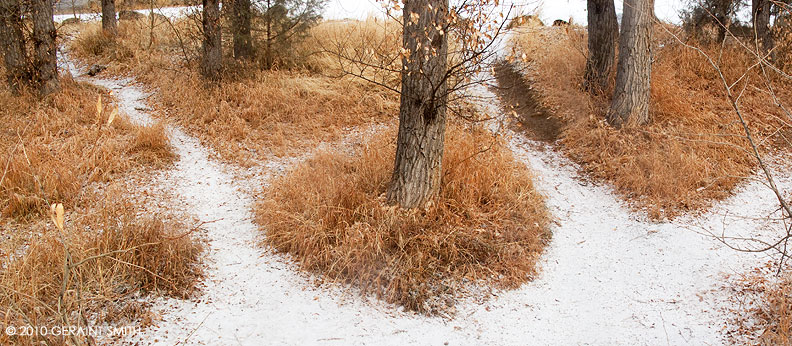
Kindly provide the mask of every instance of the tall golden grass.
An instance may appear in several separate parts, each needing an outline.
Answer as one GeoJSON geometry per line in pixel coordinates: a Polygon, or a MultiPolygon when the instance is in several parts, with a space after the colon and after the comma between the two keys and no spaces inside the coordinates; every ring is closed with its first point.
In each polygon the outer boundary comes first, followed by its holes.
{"type": "Polygon", "coordinates": [[[491,285],[503,288],[514,288],[531,279],[536,271],[535,264],[550,237],[548,226],[550,217],[544,206],[544,198],[534,189],[531,174],[524,165],[516,162],[502,140],[482,130],[453,127],[448,132],[441,192],[432,205],[424,210],[403,210],[387,205],[384,197],[391,173],[395,148],[393,130],[376,135],[353,154],[338,152],[321,152],[274,181],[257,207],[257,219],[266,235],[266,243],[278,250],[292,255],[304,270],[320,273],[330,280],[353,284],[365,293],[373,293],[389,302],[400,304],[409,309],[431,314],[447,312],[457,295],[465,291],[468,285],[491,285]]]}
{"type": "MultiPolygon", "coordinates": [[[[742,129],[733,114],[715,70],[697,53],[678,44],[658,27],[655,44],[650,111],[651,125],[639,128],[616,130],[607,125],[603,119],[609,105],[608,97],[592,97],[581,89],[586,50],[584,36],[578,33],[569,34],[557,29],[530,29],[517,36],[513,43],[518,51],[525,54],[525,62],[529,67],[528,81],[542,95],[538,101],[563,123],[560,139],[561,148],[595,178],[609,182],[624,196],[647,210],[653,218],[672,217],[680,213],[706,207],[711,201],[725,198],[755,167],[755,161],[749,152],[742,129]]],[[[742,49],[704,47],[705,51],[718,58],[727,80],[732,83],[748,71],[747,77],[737,84],[740,90],[745,90],[740,99],[749,123],[763,144],[763,149],[788,148],[790,128],[781,111],[770,102],[761,80],[750,67],[753,63],[751,56],[742,49]]],[[[792,95],[792,83],[775,77],[780,100],[789,100],[792,95]]]]}
{"type": "MultiPolygon", "coordinates": [[[[12,96],[3,83],[0,87],[0,170],[0,198],[3,209],[0,218],[0,306],[4,326],[84,326],[88,323],[136,323],[146,311],[145,303],[135,299],[141,295],[162,293],[182,297],[191,291],[200,272],[196,265],[201,246],[192,236],[181,236],[183,226],[173,222],[165,223],[157,212],[142,217],[140,206],[132,202],[131,191],[123,187],[124,176],[140,168],[154,169],[165,167],[174,157],[162,125],[142,126],[131,124],[124,115],[113,112],[112,98],[104,91],[63,77],[61,83],[63,90],[42,102],[33,95],[12,96]],[[62,230],[49,219],[50,205],[61,202],[66,209],[62,230]]],[[[74,344],[75,340],[58,336],[11,336],[4,333],[0,336],[0,344],[30,345],[35,344],[74,344]]]]}
{"type": "Polygon", "coordinates": [[[63,90],[50,99],[39,102],[31,95],[13,96],[6,90],[0,91],[0,115],[2,119],[0,141],[5,149],[0,155],[0,161],[4,165],[3,178],[0,188],[0,197],[3,207],[2,212],[4,216],[24,218],[38,215],[48,210],[47,201],[54,201],[74,205],[85,184],[96,182],[105,182],[137,165],[161,167],[171,162],[174,157],[162,125],[148,127],[133,125],[121,115],[109,127],[106,123],[113,106],[103,106],[103,115],[96,115],[97,98],[102,98],[109,102],[110,96],[96,88],[78,84],[65,78],[63,90]]]}
{"type": "MultiPolygon", "coordinates": [[[[394,114],[398,100],[393,94],[354,78],[336,78],[336,71],[327,76],[306,70],[264,71],[248,66],[239,65],[240,70],[230,74],[219,84],[204,84],[194,64],[179,65],[180,53],[178,43],[167,30],[158,32],[154,48],[148,50],[148,29],[144,26],[120,23],[119,36],[113,45],[120,45],[130,52],[129,57],[121,59],[101,49],[93,49],[94,45],[105,46],[101,31],[83,30],[72,44],[72,49],[79,58],[87,62],[108,64],[108,73],[124,74],[132,72],[143,82],[159,91],[156,96],[170,118],[210,146],[223,158],[246,166],[254,164],[257,158],[295,154],[319,142],[337,140],[345,129],[364,124],[384,121],[394,114]]],[[[313,70],[338,71],[332,59],[319,52],[317,43],[304,48],[316,50],[307,63],[313,70]]],[[[336,34],[324,29],[324,24],[315,30],[327,32],[328,40],[336,34]]]]}

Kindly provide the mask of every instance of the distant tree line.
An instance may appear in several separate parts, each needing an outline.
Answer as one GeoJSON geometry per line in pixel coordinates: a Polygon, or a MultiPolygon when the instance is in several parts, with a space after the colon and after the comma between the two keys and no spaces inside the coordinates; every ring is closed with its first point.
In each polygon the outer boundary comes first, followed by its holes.
{"type": "MultiPolygon", "coordinates": [[[[242,61],[251,61],[258,58],[264,69],[271,69],[283,60],[292,50],[292,46],[307,35],[309,29],[319,22],[326,0],[229,0],[224,8],[230,27],[233,50],[233,58],[242,61]]],[[[223,68],[221,11],[219,0],[204,0],[202,21],[203,39],[201,65],[201,72],[204,77],[211,80],[218,79],[223,68]]]]}
{"type": "Polygon", "coordinates": [[[789,18],[791,0],[691,0],[687,10],[683,12],[683,27],[689,36],[702,41],[708,41],[712,39],[711,31],[715,32],[714,38],[717,42],[721,42],[727,37],[727,33],[744,38],[757,38],[762,44],[763,50],[770,51],[774,46],[774,33],[772,29],[777,23],[782,23],[789,18]],[[751,15],[747,23],[740,22],[737,17],[739,12],[750,7],[751,15]]]}

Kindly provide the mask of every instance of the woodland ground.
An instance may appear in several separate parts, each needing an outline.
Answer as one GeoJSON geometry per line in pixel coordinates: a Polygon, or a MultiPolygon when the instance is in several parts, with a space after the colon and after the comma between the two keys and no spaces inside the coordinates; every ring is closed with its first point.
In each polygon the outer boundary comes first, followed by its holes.
{"type": "MultiPolygon", "coordinates": [[[[618,131],[605,124],[604,117],[610,102],[608,98],[590,96],[580,88],[585,64],[585,29],[573,26],[566,29],[552,30],[526,28],[512,39],[518,58],[516,64],[500,68],[496,74],[501,81],[517,86],[524,96],[516,109],[520,126],[528,128],[526,133],[534,138],[559,142],[559,148],[581,165],[588,175],[611,184],[638,208],[647,211],[652,218],[672,218],[680,213],[698,210],[730,195],[734,188],[753,173],[756,165],[739,123],[735,119],[716,72],[699,53],[678,43],[665,28],[658,26],[655,30],[654,44],[656,57],[652,70],[651,125],[642,128],[618,131]],[[524,79],[516,75],[515,69],[526,75],[524,79]],[[539,134],[532,133],[536,127],[541,129],[539,134]]],[[[787,153],[792,145],[792,127],[789,119],[766,92],[760,70],[752,68],[751,55],[744,48],[705,47],[705,52],[717,57],[726,79],[730,84],[740,80],[741,102],[762,151],[771,154],[787,153]]],[[[771,72],[779,100],[792,100],[792,81],[771,72]]]]}
{"type": "MultiPolygon", "coordinates": [[[[67,90],[90,90],[42,107],[72,115],[53,125],[49,117],[37,118],[38,137],[20,140],[14,123],[4,132],[10,148],[33,140],[49,143],[38,173],[22,173],[25,188],[2,184],[4,196],[20,210],[40,210],[38,215],[2,219],[17,228],[48,229],[54,239],[43,252],[37,252],[30,237],[9,244],[8,254],[27,248],[20,258],[46,252],[51,281],[8,289],[5,311],[24,319],[14,302],[28,302],[33,312],[52,305],[63,257],[45,205],[35,194],[39,181],[73,162],[87,162],[75,174],[77,187],[57,199],[66,205],[81,205],[82,198],[69,198],[90,186],[100,191],[120,179],[126,189],[111,198],[85,194],[86,206],[129,196],[129,203],[103,203],[105,213],[69,212],[66,224],[94,235],[85,239],[130,240],[108,246],[74,240],[82,256],[156,242],[154,253],[136,252],[132,258],[108,256],[80,274],[82,291],[102,304],[85,307],[152,327],[119,342],[148,344],[271,343],[379,343],[524,344],[528,339],[538,344],[577,343],[598,344],[719,343],[788,340],[787,295],[774,283],[745,275],[767,259],[763,256],[737,253],[713,240],[707,233],[723,230],[738,236],[774,236],[777,224],[750,217],[773,214],[773,198],[759,181],[749,180],[753,168],[746,158],[719,145],[698,145],[684,134],[709,132],[723,107],[710,79],[693,79],[704,71],[699,61],[671,47],[658,63],[653,114],[658,119],[647,132],[619,134],[598,121],[604,100],[590,100],[563,71],[582,71],[581,36],[552,29],[514,40],[526,60],[494,71],[499,87],[476,91],[490,103],[477,105],[507,124],[514,105],[523,130],[501,129],[500,136],[455,125],[446,168],[452,168],[441,203],[421,216],[404,214],[383,207],[380,199],[387,174],[397,97],[356,80],[331,77],[335,62],[309,54],[290,70],[230,76],[218,86],[204,85],[196,75],[194,61],[178,62],[197,51],[190,21],[175,22],[183,37],[175,37],[161,24],[152,46],[145,23],[121,22],[119,41],[106,41],[92,23],[64,29],[76,35],[67,51],[76,60],[109,66],[100,78],[80,78],[113,91],[121,119],[103,132],[92,98],[99,90],[84,84],[67,84],[67,90]],[[158,284],[165,295],[119,314],[101,307],[127,301],[107,292],[121,285],[125,294],[155,292],[158,284]],[[176,211],[170,222],[145,221],[136,210],[154,203],[176,211]],[[376,300],[369,292],[418,312],[441,312],[445,318],[417,314],[376,300]],[[109,220],[145,226],[119,227],[117,233],[97,232],[109,220]],[[680,88],[698,96],[680,104],[672,95],[680,88]],[[384,231],[396,223],[415,226],[396,234],[384,231]],[[178,280],[180,290],[169,290],[160,277],[178,280]],[[119,143],[100,151],[88,140],[95,134],[103,146],[119,143]],[[103,269],[104,261],[137,263],[103,269]],[[102,160],[83,160],[96,152],[107,153],[102,160]],[[199,252],[198,234],[206,238],[205,252],[199,252]],[[154,123],[152,115],[171,124],[143,127],[154,123]],[[50,292],[36,299],[31,299],[27,292],[50,292]],[[131,176],[123,175],[136,166],[144,171],[131,176]],[[452,220],[459,233],[444,230],[452,220]],[[201,290],[182,300],[196,286],[201,290]],[[79,106],[57,108],[75,101],[79,106]]],[[[354,43],[383,33],[365,23],[350,31],[341,23],[325,23],[313,37],[358,35],[354,43]]],[[[792,187],[787,160],[773,160],[782,188],[792,187]]],[[[769,111],[751,120],[757,122],[778,129],[769,111]]],[[[13,151],[8,162],[22,161],[12,171],[34,166],[13,151]]],[[[21,103],[17,113],[31,106],[29,99],[5,98],[7,104],[21,103]]],[[[731,125],[716,122],[718,131],[728,133],[731,125]]],[[[44,314],[35,318],[59,318],[59,314],[44,314]]]]}
{"type": "MultiPolygon", "coordinates": [[[[3,173],[0,182],[0,197],[3,206],[0,227],[3,266],[0,275],[0,303],[6,325],[52,325],[70,322],[84,327],[88,316],[95,323],[137,323],[145,318],[149,305],[137,298],[149,295],[189,296],[203,271],[197,264],[202,245],[190,235],[178,235],[185,227],[185,217],[169,208],[157,208],[146,205],[129,184],[171,166],[174,156],[163,127],[159,122],[142,125],[115,111],[117,106],[110,92],[90,84],[77,82],[66,76],[62,79],[63,91],[40,103],[31,95],[12,96],[3,83],[0,95],[3,122],[1,132],[3,173]],[[50,204],[62,203],[66,212],[63,230],[55,227],[50,218],[50,204]],[[69,270],[63,269],[67,257],[71,257],[69,270]]],[[[21,344],[44,342],[59,344],[66,341],[58,336],[20,337],[3,333],[0,343],[21,344]]]]}
{"type": "MultiPolygon", "coordinates": [[[[775,64],[783,69],[766,73],[754,66],[750,52],[733,39],[724,46],[704,45],[701,52],[682,45],[674,35],[683,36],[674,26],[655,27],[652,82],[651,125],[637,130],[622,130],[617,134],[603,121],[608,105],[608,98],[590,96],[580,87],[585,66],[585,29],[573,26],[558,30],[524,27],[512,37],[511,43],[518,58],[512,63],[504,63],[494,71],[500,87],[495,90],[510,109],[515,111],[515,128],[531,138],[553,144],[579,164],[588,176],[611,184],[635,209],[648,212],[650,218],[673,218],[680,214],[702,210],[729,196],[756,171],[757,165],[741,127],[726,97],[715,70],[701,53],[715,57],[727,83],[741,90],[740,103],[762,155],[773,157],[786,157],[792,145],[792,127],[787,109],[792,90],[792,79],[788,78],[789,60],[779,59],[775,64]],[[772,82],[774,95],[767,91],[767,81],[772,82]]],[[[782,271],[780,278],[770,278],[769,264],[752,269],[753,274],[745,274],[733,293],[751,316],[736,318],[730,336],[740,337],[754,334],[761,335],[757,342],[768,344],[789,344],[791,339],[790,320],[789,274],[782,271]]],[[[778,39],[779,51],[784,52],[792,45],[790,40],[778,39]]]]}
{"type": "MultiPolygon", "coordinates": [[[[352,129],[381,125],[389,134],[397,111],[395,95],[354,78],[327,77],[340,72],[331,57],[309,51],[304,53],[307,64],[285,71],[258,71],[249,66],[237,66],[242,72],[227,76],[227,80],[217,85],[203,85],[193,66],[163,74],[161,66],[168,66],[170,57],[162,52],[176,44],[172,41],[158,42],[158,58],[142,45],[149,39],[146,26],[128,22],[119,26],[120,40],[109,43],[94,24],[83,28],[72,44],[75,56],[109,65],[109,73],[132,71],[157,92],[157,104],[164,106],[173,121],[207,144],[224,161],[245,167],[259,166],[278,157],[308,156],[308,161],[264,189],[258,217],[268,245],[295,257],[303,269],[318,272],[332,280],[347,282],[413,310],[441,314],[465,285],[483,283],[515,288],[532,276],[535,262],[549,238],[548,220],[541,195],[534,191],[529,170],[516,165],[499,138],[468,126],[455,125],[448,152],[442,197],[434,208],[421,214],[395,212],[382,201],[393,149],[388,141],[367,145],[362,159],[345,158],[343,151],[302,154],[320,142],[337,142],[352,129]]],[[[370,23],[360,26],[330,22],[314,28],[314,40],[326,47],[343,35],[358,37],[362,43],[370,36],[391,34],[370,23]]]]}

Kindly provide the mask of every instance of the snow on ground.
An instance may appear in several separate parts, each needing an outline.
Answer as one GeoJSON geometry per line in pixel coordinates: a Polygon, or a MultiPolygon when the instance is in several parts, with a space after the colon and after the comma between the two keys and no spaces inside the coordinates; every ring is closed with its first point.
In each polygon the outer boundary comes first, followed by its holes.
{"type": "MultiPolygon", "coordinates": [[[[207,273],[202,295],[192,300],[159,299],[153,309],[162,319],[153,327],[124,341],[132,343],[159,345],[272,344],[361,344],[540,345],[573,344],[589,345],[724,344],[722,329],[731,317],[724,275],[743,273],[767,259],[764,254],[749,254],[732,251],[704,233],[750,236],[772,236],[778,229],[761,221],[737,216],[769,215],[776,205],[773,195],[758,179],[746,183],[730,198],[700,215],[685,215],[672,222],[654,222],[628,208],[609,187],[592,184],[578,174],[580,168],[550,146],[525,139],[519,134],[509,133],[511,150],[536,174],[536,187],[547,196],[547,205],[554,216],[553,239],[542,259],[539,277],[519,289],[499,293],[486,303],[464,302],[457,306],[457,316],[452,319],[432,318],[413,314],[373,299],[359,297],[354,288],[318,286],[287,259],[259,246],[260,233],[252,221],[253,197],[263,180],[239,180],[239,170],[214,160],[212,152],[177,127],[169,127],[171,141],[180,158],[171,171],[158,178],[156,183],[170,187],[200,221],[209,222],[204,226],[209,242],[206,254],[207,273]]],[[[142,124],[152,121],[144,101],[149,95],[131,79],[120,80],[80,77],[114,91],[123,112],[142,124]]],[[[789,163],[774,164],[783,189],[792,188],[789,163]]],[[[487,112],[500,113],[494,94],[481,87],[474,94],[489,100],[487,112]]],[[[284,170],[284,162],[272,162],[259,169],[268,175],[284,170]]]]}
{"type": "MultiPolygon", "coordinates": [[[[510,143],[515,155],[536,173],[536,185],[547,197],[547,203],[556,220],[551,242],[541,262],[541,272],[535,280],[514,291],[498,292],[496,297],[484,303],[462,302],[453,320],[416,315],[373,299],[360,298],[353,288],[314,286],[310,277],[300,273],[292,262],[258,245],[260,233],[251,220],[254,198],[245,191],[256,191],[245,181],[235,180],[234,168],[212,159],[211,151],[175,126],[168,130],[179,159],[171,171],[162,176],[159,183],[172,189],[200,221],[210,222],[204,226],[209,242],[206,252],[207,275],[201,295],[192,300],[159,299],[153,309],[162,318],[156,325],[125,341],[131,344],[156,345],[279,344],[336,345],[359,344],[540,345],[573,344],[590,345],[723,344],[721,329],[728,319],[726,291],[722,290],[723,274],[740,273],[764,259],[760,256],[735,252],[700,234],[701,229],[721,230],[725,212],[754,215],[774,209],[773,197],[760,182],[748,182],[732,197],[701,216],[685,216],[673,222],[655,223],[632,211],[607,187],[597,186],[578,176],[579,167],[550,148],[515,135],[510,143]]],[[[147,94],[130,79],[122,80],[80,77],[114,91],[122,109],[133,121],[150,122],[151,116],[144,111],[147,94]]],[[[735,219],[728,231],[742,234],[772,232],[753,219],[735,219]]],[[[779,185],[792,188],[791,176],[787,170],[779,185]]],[[[266,167],[282,170],[276,163],[266,167]]]]}

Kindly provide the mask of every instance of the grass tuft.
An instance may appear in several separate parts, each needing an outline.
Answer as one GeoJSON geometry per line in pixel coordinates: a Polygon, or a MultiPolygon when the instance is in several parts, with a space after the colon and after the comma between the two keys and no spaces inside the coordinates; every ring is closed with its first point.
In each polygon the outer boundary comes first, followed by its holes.
{"type": "Polygon", "coordinates": [[[99,96],[109,101],[109,95],[99,89],[64,79],[63,90],[50,99],[38,103],[33,95],[13,96],[6,90],[0,90],[0,118],[4,119],[0,127],[0,142],[5,149],[0,154],[0,162],[3,166],[2,180],[0,184],[0,198],[3,216],[24,218],[39,216],[48,211],[47,201],[56,201],[73,206],[85,184],[110,181],[115,176],[132,168],[139,162],[155,168],[169,164],[174,158],[162,125],[145,126],[133,125],[122,116],[110,126],[105,125],[112,106],[105,106],[102,115],[96,115],[96,101],[99,96]]]}
{"type": "Polygon", "coordinates": [[[395,144],[382,138],[394,138],[393,133],[378,135],[351,155],[340,152],[321,152],[274,181],[257,207],[257,220],[265,231],[267,244],[294,257],[305,271],[320,273],[331,280],[355,285],[365,293],[374,293],[388,302],[400,304],[409,309],[431,314],[443,312],[452,305],[456,296],[471,284],[492,285],[503,288],[515,288],[529,280],[536,271],[535,264],[550,236],[548,225],[550,217],[544,206],[544,198],[534,189],[531,174],[523,165],[515,162],[510,151],[502,141],[481,130],[464,130],[454,127],[448,132],[441,194],[426,210],[407,211],[388,206],[384,196],[390,178],[395,149],[395,144]]]}
{"type": "MultiPolygon", "coordinates": [[[[40,101],[33,95],[14,96],[0,83],[0,182],[0,304],[5,326],[82,326],[109,323],[132,325],[145,317],[148,305],[139,297],[149,294],[184,297],[192,292],[201,273],[198,266],[201,244],[191,236],[178,233],[183,226],[176,222],[163,222],[167,215],[155,212],[144,213],[129,197],[135,192],[124,187],[126,175],[143,168],[154,169],[165,167],[174,159],[163,125],[141,126],[133,124],[121,113],[108,125],[114,106],[106,91],[61,77],[62,91],[40,101]],[[61,231],[49,220],[50,206],[60,202],[66,207],[65,228],[61,231]],[[103,99],[101,113],[97,114],[97,99],[103,99]],[[71,263],[72,269],[64,271],[65,263],[71,263]],[[67,247],[72,261],[67,262],[67,247]]],[[[83,337],[39,336],[11,336],[2,334],[0,344],[29,345],[87,344],[83,337]]]]}

